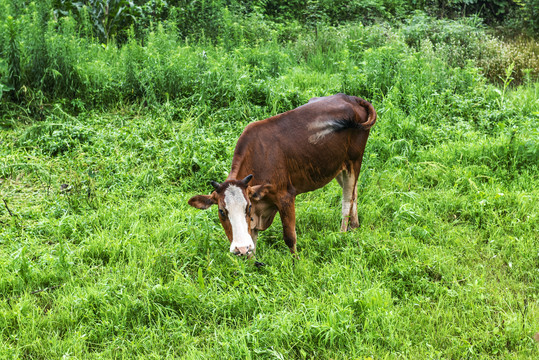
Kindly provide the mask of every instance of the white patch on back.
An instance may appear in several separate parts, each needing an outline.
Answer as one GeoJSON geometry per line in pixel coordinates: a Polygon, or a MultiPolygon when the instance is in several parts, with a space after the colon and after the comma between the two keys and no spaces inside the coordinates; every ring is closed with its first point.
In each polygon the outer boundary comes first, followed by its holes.
{"type": "Polygon", "coordinates": [[[232,252],[237,248],[250,246],[254,250],[254,243],[249,232],[246,216],[247,201],[244,196],[242,190],[238,187],[234,185],[230,185],[225,191],[224,196],[225,207],[228,212],[228,217],[232,227],[232,236],[233,240],[230,246],[230,251],[232,252]]]}
{"type": "Polygon", "coordinates": [[[310,136],[309,137],[309,142],[313,144],[316,144],[327,135],[333,132],[333,128],[331,126],[331,121],[319,121],[321,120],[309,124],[308,128],[310,131],[314,131],[315,133],[310,136]]]}

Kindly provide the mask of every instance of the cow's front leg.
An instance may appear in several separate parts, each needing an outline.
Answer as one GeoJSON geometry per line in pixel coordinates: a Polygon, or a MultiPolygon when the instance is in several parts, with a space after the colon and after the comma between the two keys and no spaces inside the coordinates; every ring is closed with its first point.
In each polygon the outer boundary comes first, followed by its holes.
{"type": "MultiPolygon", "coordinates": [[[[259,232],[259,230],[253,228],[252,230],[251,228],[251,236],[255,245],[255,251],[253,251],[253,256],[256,256],[256,249],[257,239],[259,232]]],[[[266,264],[262,262],[256,261],[255,260],[254,265],[258,268],[265,266],[266,266],[266,264]]]]}
{"type": "Polygon", "coordinates": [[[297,241],[295,225],[295,196],[290,195],[284,197],[280,202],[278,208],[280,215],[283,227],[283,237],[286,244],[289,248],[292,254],[297,254],[296,243],[297,241]]]}
{"type": "Polygon", "coordinates": [[[258,236],[259,232],[259,230],[255,229],[251,229],[251,235],[253,242],[255,246],[255,251],[254,249],[253,255],[255,254],[257,241],[258,236]]]}

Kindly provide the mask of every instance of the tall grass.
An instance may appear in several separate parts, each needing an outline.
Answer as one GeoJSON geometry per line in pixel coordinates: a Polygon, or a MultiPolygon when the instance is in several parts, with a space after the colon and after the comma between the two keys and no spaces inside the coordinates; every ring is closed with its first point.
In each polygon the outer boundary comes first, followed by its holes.
{"type": "MultiPolygon", "coordinates": [[[[230,79],[232,85],[240,79],[250,88],[260,88],[261,83],[278,77],[295,62],[319,73],[344,74],[344,87],[354,91],[358,80],[347,79],[348,74],[372,56],[385,56],[377,53],[371,55],[365,50],[386,46],[394,51],[385,61],[397,62],[407,53],[428,51],[435,60],[444,62],[450,67],[478,67],[491,83],[501,83],[506,69],[512,65],[514,70],[512,75],[515,84],[536,81],[539,55],[535,41],[523,38],[512,43],[488,35],[477,16],[456,21],[437,20],[418,12],[401,28],[389,25],[363,25],[357,23],[335,28],[322,21],[310,26],[295,22],[279,23],[266,20],[261,13],[253,12],[239,16],[237,10],[219,10],[219,22],[200,19],[205,25],[218,26],[206,37],[203,32],[196,36],[184,36],[181,29],[182,17],[190,15],[177,9],[163,22],[149,22],[144,30],[134,25],[122,32],[121,39],[109,38],[106,43],[99,42],[92,28],[92,22],[83,8],[76,18],[51,11],[49,2],[31,3],[23,9],[18,9],[2,1],[5,11],[3,25],[5,32],[0,43],[3,60],[0,64],[0,81],[3,90],[19,103],[27,105],[38,102],[42,104],[63,100],[68,103],[75,101],[103,107],[119,103],[145,102],[159,104],[169,100],[184,99],[195,93],[214,93],[213,98],[224,99],[213,103],[215,107],[229,103],[232,95],[237,98],[237,89],[231,89],[229,84],[222,84],[222,79],[230,79]],[[246,63],[236,60],[244,52],[251,52],[246,63]],[[243,79],[248,73],[248,85],[243,79]]],[[[380,69],[368,70],[366,81],[371,82],[373,76],[378,76],[380,69]]],[[[396,75],[384,70],[385,82],[396,75]]],[[[203,2],[198,5],[214,9],[216,5],[203,2]]],[[[2,101],[0,106],[6,107],[13,105],[2,101]]],[[[392,64],[378,64],[392,69],[392,64]]],[[[34,113],[41,111],[39,105],[34,113]]],[[[250,101],[242,97],[241,102],[250,101]]],[[[369,97],[372,90],[367,89],[369,97]]]]}
{"type": "MultiPolygon", "coordinates": [[[[300,198],[297,206],[300,261],[294,263],[287,255],[277,223],[260,237],[258,258],[269,265],[260,269],[227,254],[226,241],[214,214],[189,209],[185,201],[194,192],[209,191],[208,180],[225,178],[235,140],[247,120],[232,121],[226,114],[186,112],[180,105],[168,105],[160,112],[85,113],[74,118],[58,111],[42,124],[1,132],[9,146],[2,146],[2,194],[14,216],[2,208],[1,294],[2,352],[10,357],[130,357],[134,356],[175,357],[347,358],[352,357],[534,357],[538,347],[532,342],[537,316],[537,166],[536,133],[526,131],[537,123],[532,117],[516,123],[517,132],[487,129],[472,122],[441,122],[436,125],[416,118],[419,113],[407,115],[388,99],[377,104],[381,116],[369,144],[360,183],[361,229],[347,234],[338,233],[340,192],[336,183],[300,198]],[[67,144],[56,152],[55,143],[67,144]]],[[[537,104],[525,98],[538,90],[537,86],[508,94],[504,106],[523,102],[537,111],[537,104]]],[[[420,109],[427,114],[438,107],[420,109]]]]}

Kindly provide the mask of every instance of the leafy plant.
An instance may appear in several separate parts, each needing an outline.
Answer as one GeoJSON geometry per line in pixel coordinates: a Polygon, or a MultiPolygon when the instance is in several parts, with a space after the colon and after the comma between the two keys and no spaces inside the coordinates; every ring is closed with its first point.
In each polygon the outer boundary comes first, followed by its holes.
{"type": "Polygon", "coordinates": [[[10,86],[5,85],[0,83],[0,100],[2,99],[3,93],[8,93],[10,91],[14,90],[14,88],[10,86]]]}
{"type": "Polygon", "coordinates": [[[21,86],[21,61],[20,46],[18,38],[18,23],[12,16],[8,16],[5,26],[6,33],[8,38],[6,51],[8,79],[8,87],[3,88],[3,92],[9,89],[13,89],[14,93],[13,99],[15,98],[21,86]]]}
{"type": "Polygon", "coordinates": [[[539,35],[539,0],[522,0],[517,3],[522,6],[521,10],[522,14],[522,21],[524,24],[524,30],[531,34],[536,36],[539,35]]]}
{"type": "Polygon", "coordinates": [[[55,7],[55,14],[65,16],[71,13],[79,18],[83,17],[85,11],[87,11],[96,32],[101,42],[108,43],[114,36],[123,35],[122,32],[135,22],[136,18],[141,14],[141,7],[136,5],[133,0],[89,0],[83,1],[61,0],[56,0],[55,7]]]}

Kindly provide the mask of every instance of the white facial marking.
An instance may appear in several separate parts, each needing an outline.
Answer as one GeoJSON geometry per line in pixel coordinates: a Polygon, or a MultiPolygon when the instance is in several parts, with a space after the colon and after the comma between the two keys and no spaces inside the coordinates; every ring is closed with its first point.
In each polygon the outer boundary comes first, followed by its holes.
{"type": "Polygon", "coordinates": [[[228,211],[228,215],[232,228],[232,236],[233,240],[230,246],[230,251],[232,252],[237,248],[246,247],[250,247],[250,249],[254,249],[254,244],[251,236],[248,230],[248,226],[246,218],[246,212],[247,202],[241,189],[235,185],[231,185],[225,190],[224,197],[225,207],[228,211]]]}

